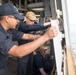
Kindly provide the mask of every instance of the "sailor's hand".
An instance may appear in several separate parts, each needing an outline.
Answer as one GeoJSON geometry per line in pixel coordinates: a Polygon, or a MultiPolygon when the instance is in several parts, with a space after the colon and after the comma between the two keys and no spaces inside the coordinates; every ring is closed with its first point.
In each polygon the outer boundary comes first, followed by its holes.
{"type": "Polygon", "coordinates": [[[52,39],[58,35],[58,31],[56,27],[54,26],[51,27],[47,30],[45,34],[48,39],[52,39]]]}

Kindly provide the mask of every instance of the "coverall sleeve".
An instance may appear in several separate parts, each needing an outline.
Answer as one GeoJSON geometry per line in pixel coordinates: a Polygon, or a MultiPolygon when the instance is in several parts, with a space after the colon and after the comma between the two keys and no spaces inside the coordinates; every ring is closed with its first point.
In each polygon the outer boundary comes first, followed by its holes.
{"type": "Polygon", "coordinates": [[[18,30],[25,32],[30,31],[37,31],[47,29],[49,26],[50,28],[50,25],[46,26],[44,26],[44,25],[40,23],[32,25],[24,24],[25,23],[21,24],[20,23],[18,30]]]}

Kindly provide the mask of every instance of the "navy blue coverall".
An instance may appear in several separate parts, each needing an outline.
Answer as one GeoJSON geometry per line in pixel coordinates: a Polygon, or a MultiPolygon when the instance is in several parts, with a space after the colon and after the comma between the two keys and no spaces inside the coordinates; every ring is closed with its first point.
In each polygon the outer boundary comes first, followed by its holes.
{"type": "MultiPolygon", "coordinates": [[[[29,54],[21,58],[19,58],[18,69],[18,75],[29,75],[31,71],[31,63],[32,53],[29,54]]],[[[26,22],[24,22],[20,24],[18,28],[18,30],[24,32],[25,33],[29,33],[34,34],[35,32],[35,31],[47,29],[49,26],[50,28],[50,25],[46,26],[42,25],[44,24],[39,23],[35,23],[32,25],[26,24],[26,22]]],[[[18,41],[19,45],[20,45],[33,41],[31,40],[20,40],[18,41]]]]}
{"type": "Polygon", "coordinates": [[[43,68],[46,73],[51,73],[54,63],[54,60],[50,59],[49,61],[46,57],[47,56],[44,57],[41,55],[39,51],[35,53],[37,54],[35,56],[34,54],[33,61],[33,69],[34,75],[42,75],[39,69],[42,68],[43,68]]]}
{"type": "Polygon", "coordinates": [[[0,75],[9,75],[9,70],[8,72],[7,65],[9,56],[8,51],[15,45],[13,41],[12,42],[12,38],[21,39],[24,33],[16,30],[15,29],[11,29],[7,31],[6,32],[0,23],[0,75]]]}

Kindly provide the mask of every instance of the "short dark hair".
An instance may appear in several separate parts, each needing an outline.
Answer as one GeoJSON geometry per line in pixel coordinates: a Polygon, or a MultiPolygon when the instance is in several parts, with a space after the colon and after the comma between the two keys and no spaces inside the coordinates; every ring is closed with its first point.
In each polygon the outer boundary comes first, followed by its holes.
{"type": "Polygon", "coordinates": [[[0,16],[0,20],[4,19],[3,18],[3,16],[0,16]]]}

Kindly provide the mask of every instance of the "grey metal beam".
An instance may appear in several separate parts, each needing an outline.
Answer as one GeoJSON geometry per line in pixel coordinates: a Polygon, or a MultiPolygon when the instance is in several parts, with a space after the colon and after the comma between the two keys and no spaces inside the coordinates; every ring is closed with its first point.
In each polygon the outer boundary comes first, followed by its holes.
{"type": "Polygon", "coordinates": [[[27,7],[29,8],[37,8],[45,6],[44,5],[44,3],[42,2],[39,2],[37,3],[28,4],[27,7]]]}
{"type": "Polygon", "coordinates": [[[21,0],[19,0],[19,8],[21,8],[21,0]]]}
{"type": "Polygon", "coordinates": [[[2,0],[0,0],[0,5],[2,5],[2,0]]]}
{"type": "Polygon", "coordinates": [[[52,11],[51,10],[52,18],[52,19],[56,19],[56,13],[55,4],[55,0],[50,0],[51,9],[52,11]]]}
{"type": "Polygon", "coordinates": [[[44,9],[45,17],[49,17],[48,16],[50,17],[51,15],[51,9],[50,4],[50,0],[44,0],[44,9]]]}
{"type": "Polygon", "coordinates": [[[62,10],[61,0],[56,0],[57,4],[57,9],[60,9],[61,12],[62,10]]]}
{"type": "Polygon", "coordinates": [[[27,12],[27,0],[24,0],[24,8],[27,12]]]}

